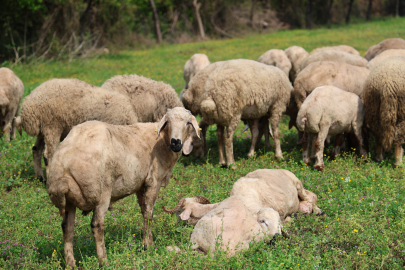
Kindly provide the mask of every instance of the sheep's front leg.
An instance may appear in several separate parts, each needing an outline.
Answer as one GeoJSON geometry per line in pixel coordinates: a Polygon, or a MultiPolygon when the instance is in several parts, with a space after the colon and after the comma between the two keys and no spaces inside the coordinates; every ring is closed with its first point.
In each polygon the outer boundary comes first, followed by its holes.
{"type": "Polygon", "coordinates": [[[201,131],[200,136],[203,141],[203,154],[199,156],[202,157],[203,157],[208,154],[207,139],[206,135],[207,131],[207,130],[209,126],[204,119],[205,118],[202,118],[199,124],[199,126],[201,129],[201,131]]]}
{"type": "Polygon", "coordinates": [[[228,126],[226,130],[225,141],[225,147],[227,163],[226,165],[229,166],[234,163],[235,163],[234,159],[233,150],[233,137],[235,130],[239,123],[241,119],[241,115],[239,115],[233,118],[229,126],[228,126]]]}
{"type": "Polygon", "coordinates": [[[105,247],[104,232],[104,222],[105,216],[110,204],[110,194],[102,194],[101,197],[102,198],[101,202],[93,211],[93,215],[91,223],[91,228],[95,243],[97,255],[100,267],[103,265],[109,265],[107,259],[105,247]]]}
{"type": "MultiPolygon", "coordinates": [[[[315,169],[319,171],[323,171],[324,166],[323,157],[324,146],[325,140],[328,134],[328,128],[320,126],[320,132],[318,133],[318,137],[315,144],[316,158],[316,162],[314,166],[315,169]]],[[[328,127],[330,126],[328,125],[324,125],[328,127]]]]}
{"type": "Polygon", "coordinates": [[[300,182],[296,184],[298,195],[301,200],[307,202],[312,206],[312,210],[318,215],[320,215],[322,212],[322,210],[318,207],[310,196],[309,197],[301,182],[300,182]]]}
{"type": "Polygon", "coordinates": [[[32,149],[33,154],[34,168],[37,179],[38,178],[42,181],[44,181],[44,177],[41,163],[43,151],[44,151],[45,142],[44,141],[44,136],[40,133],[37,138],[35,144],[32,149]]]}
{"type": "Polygon", "coordinates": [[[11,135],[14,140],[16,139],[16,134],[15,136],[16,130],[16,125],[14,123],[15,120],[14,119],[16,117],[18,117],[19,106],[18,104],[17,108],[14,113],[13,117],[15,117],[12,120],[13,123],[11,131],[11,135]]]}
{"type": "Polygon", "coordinates": [[[249,126],[251,130],[252,136],[251,146],[249,152],[247,156],[250,157],[251,157],[254,155],[256,143],[257,143],[259,134],[259,119],[256,119],[252,121],[249,121],[249,126]]]}
{"type": "Polygon", "coordinates": [[[14,116],[14,112],[8,112],[5,116],[1,124],[2,127],[3,125],[3,129],[2,131],[4,135],[5,133],[5,141],[10,141],[10,137],[11,127],[12,120],[14,116]]]}
{"type": "Polygon", "coordinates": [[[305,132],[300,131],[297,129],[298,130],[297,145],[298,145],[302,144],[302,140],[304,133],[305,132]]]}
{"type": "Polygon", "coordinates": [[[280,141],[279,136],[279,124],[281,116],[281,113],[275,113],[270,117],[269,121],[271,125],[273,132],[273,139],[275,143],[275,157],[279,159],[283,159],[283,155],[282,154],[280,141]]]}
{"type": "Polygon", "coordinates": [[[396,144],[395,147],[395,162],[394,166],[396,167],[401,165],[402,164],[403,150],[402,145],[400,144],[396,144]]]}
{"type": "Polygon", "coordinates": [[[335,136],[335,138],[334,147],[332,152],[331,159],[333,159],[333,160],[339,155],[341,146],[342,146],[344,140],[344,136],[343,134],[339,134],[335,136]]]}
{"type": "Polygon", "coordinates": [[[226,166],[226,163],[224,149],[224,126],[217,125],[217,129],[216,131],[218,143],[219,155],[219,164],[223,165],[221,166],[226,166]]]}
{"type": "Polygon", "coordinates": [[[365,158],[367,158],[367,152],[365,148],[363,135],[361,126],[360,128],[356,127],[355,131],[355,135],[358,143],[359,151],[360,155],[365,158]]]}
{"type": "Polygon", "coordinates": [[[72,206],[74,207],[66,207],[65,211],[65,215],[63,218],[62,224],[61,225],[63,233],[64,243],[65,263],[72,269],[74,269],[75,265],[74,255],[73,250],[73,243],[74,223],[75,219],[76,207],[72,206]]]}
{"type": "MultiPolygon", "coordinates": [[[[269,142],[270,129],[268,120],[266,118],[265,124],[263,128],[263,132],[265,137],[265,142],[266,150],[269,151],[270,151],[270,140],[269,142]]],[[[259,137],[261,140],[261,137],[259,133],[259,137]]]]}

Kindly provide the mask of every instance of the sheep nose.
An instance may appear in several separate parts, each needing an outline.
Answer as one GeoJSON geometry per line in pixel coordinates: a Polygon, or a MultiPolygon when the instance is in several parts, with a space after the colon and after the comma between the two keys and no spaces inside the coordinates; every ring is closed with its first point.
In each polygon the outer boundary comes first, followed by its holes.
{"type": "Polygon", "coordinates": [[[182,148],[182,144],[180,139],[176,139],[172,138],[171,141],[170,147],[172,151],[177,152],[179,152],[182,148]]]}

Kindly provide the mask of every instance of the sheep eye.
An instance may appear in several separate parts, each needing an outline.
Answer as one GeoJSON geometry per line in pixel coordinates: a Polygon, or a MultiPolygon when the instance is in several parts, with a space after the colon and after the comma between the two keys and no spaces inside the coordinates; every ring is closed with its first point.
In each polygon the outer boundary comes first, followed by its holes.
{"type": "Polygon", "coordinates": [[[265,222],[264,219],[261,219],[260,222],[263,223],[265,222]]]}

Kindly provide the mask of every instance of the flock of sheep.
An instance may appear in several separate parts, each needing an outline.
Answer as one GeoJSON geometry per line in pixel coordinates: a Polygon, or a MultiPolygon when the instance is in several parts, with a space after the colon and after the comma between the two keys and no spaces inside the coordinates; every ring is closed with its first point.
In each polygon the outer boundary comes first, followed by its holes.
{"type": "MultiPolygon", "coordinates": [[[[143,245],[153,245],[150,227],[153,215],[153,207],[160,188],[168,185],[174,166],[181,154],[203,156],[207,153],[206,134],[208,126],[216,123],[220,165],[230,166],[234,163],[233,148],[233,135],[240,121],[245,121],[252,134],[251,147],[247,157],[253,156],[255,148],[264,134],[266,147],[270,149],[269,136],[275,141],[275,158],[282,158],[279,123],[283,114],[290,116],[289,126],[299,129],[297,143],[303,146],[303,161],[309,165],[311,157],[316,159],[314,169],[324,170],[323,153],[325,142],[335,135],[333,156],[337,156],[348,134],[352,134],[362,157],[367,157],[366,136],[370,133],[376,137],[377,162],[383,159],[383,150],[388,151],[395,145],[396,166],[401,164],[405,134],[405,39],[391,38],[370,47],[364,58],[352,47],[345,45],[318,48],[309,53],[301,47],[293,46],[284,50],[272,49],[263,54],[258,61],[239,59],[211,63],[205,54],[195,54],[186,63],[184,69],[185,88],[179,96],[170,85],[136,75],[118,75],[106,81],[100,88],[76,79],[52,79],[41,84],[23,100],[20,117],[18,111],[24,92],[23,83],[9,68],[0,68],[0,131],[7,141],[23,128],[27,134],[37,138],[32,150],[36,176],[44,181],[41,159],[45,161],[48,193],[53,204],[58,208],[63,220],[62,224],[66,265],[74,269],[73,236],[76,207],[86,214],[93,211],[91,226],[100,265],[108,264],[104,241],[104,217],[114,202],[135,193],[144,218],[143,245]],[[196,115],[201,115],[201,121],[197,124],[196,115]],[[308,151],[312,140],[311,156],[308,151]]],[[[213,205],[206,197],[183,198],[174,209],[163,209],[168,213],[177,215],[195,226],[190,240],[194,249],[204,252],[214,251],[219,233],[222,237],[222,248],[228,248],[228,254],[232,255],[239,250],[248,248],[251,241],[269,238],[281,233],[282,224],[289,220],[290,215],[297,212],[323,214],[316,205],[317,199],[315,194],[304,189],[300,180],[287,170],[257,170],[236,181],[228,199],[213,205]]]]}

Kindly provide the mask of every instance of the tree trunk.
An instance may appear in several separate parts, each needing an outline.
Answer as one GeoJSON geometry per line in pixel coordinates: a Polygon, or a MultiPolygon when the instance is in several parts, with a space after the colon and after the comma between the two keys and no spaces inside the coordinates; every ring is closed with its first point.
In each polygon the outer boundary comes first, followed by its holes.
{"type": "Polygon", "coordinates": [[[396,0],[396,8],[395,6],[396,10],[396,17],[399,17],[399,0],[396,0]]]}
{"type": "Polygon", "coordinates": [[[308,29],[312,29],[312,12],[313,14],[312,0],[308,0],[308,4],[306,14],[306,25],[308,29]]]}
{"type": "Polygon", "coordinates": [[[354,1],[355,0],[350,0],[347,14],[346,19],[346,24],[349,24],[350,20],[352,5],[354,1]]]}
{"type": "Polygon", "coordinates": [[[193,2],[194,10],[198,26],[200,38],[203,39],[205,39],[205,33],[199,11],[201,6],[201,3],[197,3],[197,0],[193,0],[193,2]]]}
{"type": "Polygon", "coordinates": [[[328,9],[328,20],[327,22],[328,28],[329,30],[331,26],[332,14],[332,10],[333,0],[330,0],[329,6],[328,9]]]}
{"type": "Polygon", "coordinates": [[[366,16],[366,20],[369,21],[371,19],[372,7],[372,1],[374,0],[369,0],[367,12],[366,16]]]}
{"type": "Polygon", "coordinates": [[[155,24],[155,30],[157,42],[160,43],[162,42],[162,38],[161,33],[160,24],[156,8],[154,1],[155,0],[149,0],[150,3],[152,8],[154,22],[155,24]]]}
{"type": "Polygon", "coordinates": [[[174,33],[177,22],[178,21],[179,13],[177,10],[175,10],[173,15],[173,19],[172,24],[170,30],[171,34],[173,34],[174,33]]]}
{"type": "Polygon", "coordinates": [[[92,2],[92,0],[87,0],[87,7],[86,9],[81,16],[79,20],[80,26],[79,34],[80,36],[83,35],[88,19],[88,15],[91,8],[92,2]]]}
{"type": "Polygon", "coordinates": [[[252,2],[250,14],[250,23],[253,29],[254,27],[254,12],[257,0],[252,0],[252,2]]]}

